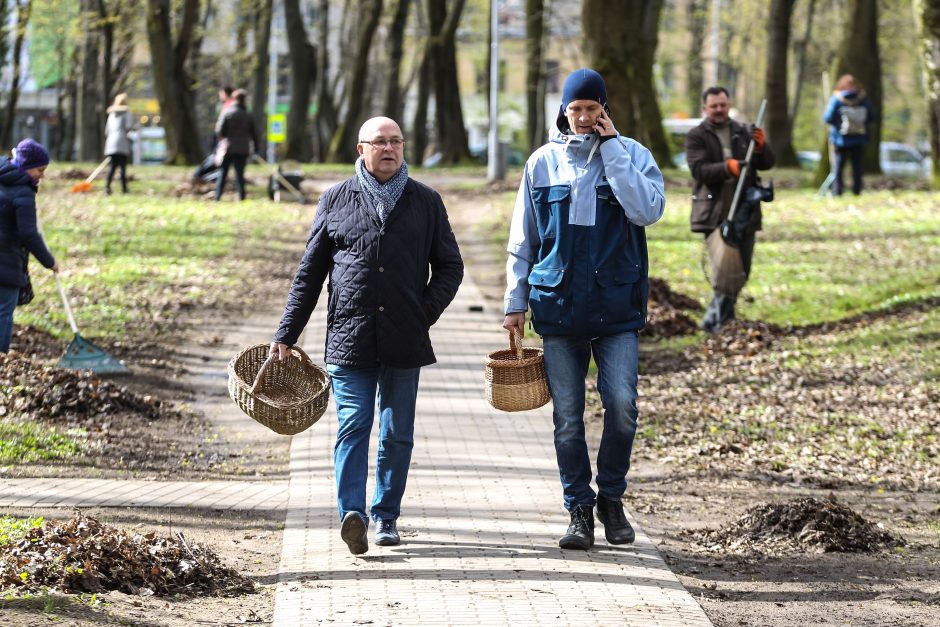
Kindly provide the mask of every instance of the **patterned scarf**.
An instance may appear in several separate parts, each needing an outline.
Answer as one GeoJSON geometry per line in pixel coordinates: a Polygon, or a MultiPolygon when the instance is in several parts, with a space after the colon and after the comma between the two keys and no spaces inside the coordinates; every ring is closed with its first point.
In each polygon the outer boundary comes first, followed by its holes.
{"type": "Polygon", "coordinates": [[[384,184],[379,183],[373,175],[366,170],[361,155],[356,162],[356,172],[360,184],[366,192],[377,213],[380,222],[384,224],[388,216],[394,208],[403,191],[408,179],[408,167],[404,161],[398,172],[384,184]]]}

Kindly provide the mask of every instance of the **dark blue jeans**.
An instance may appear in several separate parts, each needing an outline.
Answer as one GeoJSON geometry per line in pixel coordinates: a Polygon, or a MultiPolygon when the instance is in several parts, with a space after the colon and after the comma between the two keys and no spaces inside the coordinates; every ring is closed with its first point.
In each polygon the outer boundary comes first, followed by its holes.
{"type": "Polygon", "coordinates": [[[853,147],[836,147],[835,178],[833,182],[832,189],[833,194],[838,196],[842,194],[844,189],[843,180],[843,172],[847,160],[851,160],[853,179],[852,190],[854,194],[859,195],[862,190],[863,160],[864,146],[857,146],[853,147]]]}
{"type": "Polygon", "coordinates": [[[8,352],[11,341],[13,328],[14,311],[18,303],[20,288],[9,286],[0,286],[0,353],[4,353],[8,352]]]}
{"type": "Polygon", "coordinates": [[[578,338],[562,336],[544,336],[543,341],[546,371],[553,402],[554,442],[566,509],[595,505],[597,492],[609,500],[619,501],[626,490],[626,476],[629,470],[638,416],[637,402],[638,333],[632,331],[595,338],[578,338]],[[585,379],[592,353],[598,369],[598,388],[604,410],[604,424],[597,460],[596,492],[591,488],[592,468],[585,437],[584,416],[585,402],[585,379]]]}
{"type": "Polygon", "coordinates": [[[371,516],[377,520],[398,519],[406,484],[413,447],[415,410],[420,368],[391,368],[379,364],[369,367],[328,365],[336,407],[338,426],[334,454],[339,520],[353,510],[366,519],[366,491],[369,445],[377,399],[379,411],[379,440],[377,453],[375,490],[371,506],[371,516]]]}

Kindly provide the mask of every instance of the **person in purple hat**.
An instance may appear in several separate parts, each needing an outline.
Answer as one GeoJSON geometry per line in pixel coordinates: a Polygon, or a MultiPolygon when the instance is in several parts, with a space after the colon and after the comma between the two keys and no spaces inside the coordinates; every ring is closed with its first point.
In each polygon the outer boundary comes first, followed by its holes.
{"type": "Polygon", "coordinates": [[[526,311],[531,309],[531,324],[543,340],[545,366],[553,404],[554,442],[566,509],[571,523],[559,542],[561,548],[586,550],[594,544],[594,506],[609,544],[633,543],[635,534],[621,505],[637,426],[638,332],[646,323],[648,288],[648,263],[645,228],[662,218],[665,202],[663,177],[648,148],[618,133],[610,116],[605,81],[592,69],[578,69],[566,78],[554,136],[527,160],[516,201],[509,234],[504,328],[523,333],[526,311]],[[584,434],[585,380],[592,355],[598,370],[598,389],[604,409],[604,427],[596,462],[596,492],[592,487],[592,466],[584,434]]]}
{"type": "Polygon", "coordinates": [[[58,273],[59,266],[47,246],[37,226],[36,192],[50,159],[47,151],[41,144],[31,139],[24,139],[16,146],[14,159],[0,158],[0,352],[5,353],[9,350],[12,334],[14,309],[21,303],[21,294],[31,293],[27,265],[28,257],[30,253],[46,268],[58,273]]]}

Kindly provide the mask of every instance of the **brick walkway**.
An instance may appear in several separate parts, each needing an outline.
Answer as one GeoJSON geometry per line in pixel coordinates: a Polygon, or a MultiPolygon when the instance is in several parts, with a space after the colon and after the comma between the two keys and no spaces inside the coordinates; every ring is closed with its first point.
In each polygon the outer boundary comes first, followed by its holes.
{"type": "MultiPolygon", "coordinates": [[[[279,627],[323,624],[420,625],[711,625],[705,614],[676,578],[640,528],[633,546],[608,546],[599,527],[597,545],[589,552],[560,550],[556,541],[567,525],[554,454],[550,405],[537,411],[509,414],[492,410],[483,399],[482,357],[508,343],[496,313],[472,310],[484,301],[473,284],[467,280],[454,303],[431,332],[439,363],[422,371],[413,464],[399,522],[403,543],[396,547],[371,546],[367,554],[354,558],[340,538],[331,453],[335,428],[333,403],[320,422],[292,440],[289,498],[274,622],[279,627]]],[[[323,354],[323,312],[309,324],[303,347],[315,360],[323,354]]],[[[369,459],[374,460],[375,429],[369,459]]]]}

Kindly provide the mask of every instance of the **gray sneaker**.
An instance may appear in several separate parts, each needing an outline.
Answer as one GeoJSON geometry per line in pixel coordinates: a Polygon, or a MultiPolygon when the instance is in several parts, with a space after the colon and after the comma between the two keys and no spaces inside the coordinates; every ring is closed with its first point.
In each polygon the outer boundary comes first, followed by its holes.
{"type": "Polygon", "coordinates": [[[390,519],[385,520],[376,520],[376,529],[374,537],[375,544],[381,546],[394,546],[400,544],[400,536],[397,530],[397,525],[396,520],[390,519]]]}
{"type": "Polygon", "coordinates": [[[351,553],[355,555],[366,553],[368,549],[367,528],[367,524],[360,514],[356,512],[348,512],[343,519],[341,529],[341,537],[348,546],[351,553]]]}

